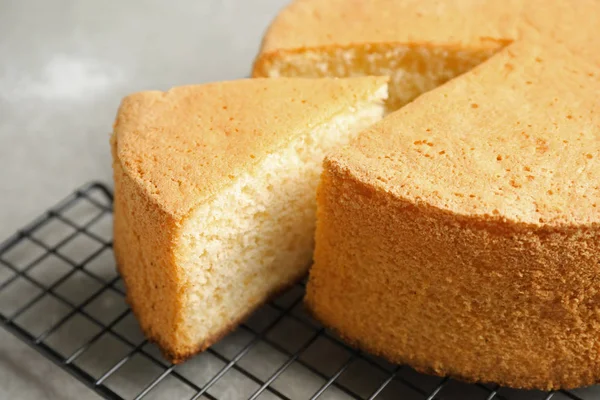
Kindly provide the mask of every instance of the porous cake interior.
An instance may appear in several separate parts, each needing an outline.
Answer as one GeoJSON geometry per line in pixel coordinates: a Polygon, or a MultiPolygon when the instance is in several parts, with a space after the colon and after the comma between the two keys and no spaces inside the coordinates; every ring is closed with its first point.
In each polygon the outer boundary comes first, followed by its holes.
{"type": "Polygon", "coordinates": [[[420,95],[437,87],[451,79],[468,71],[485,61],[510,42],[490,41],[483,46],[476,48],[466,48],[460,49],[450,46],[431,45],[383,44],[366,44],[341,47],[331,47],[294,51],[274,57],[270,57],[255,64],[254,75],[270,77],[346,77],[374,75],[375,76],[390,76],[387,110],[393,111],[401,107],[420,95]]]}
{"type": "Polygon", "coordinates": [[[187,342],[192,345],[205,342],[207,337],[216,339],[223,334],[223,326],[232,326],[266,300],[269,296],[291,284],[306,273],[312,258],[316,203],[315,192],[323,158],[328,151],[348,142],[356,133],[380,119],[383,115],[386,90],[384,86],[373,100],[359,105],[340,114],[290,143],[283,151],[269,154],[255,169],[240,176],[229,187],[195,210],[182,228],[182,236],[174,253],[186,279],[182,310],[184,325],[181,330],[187,342]]]}

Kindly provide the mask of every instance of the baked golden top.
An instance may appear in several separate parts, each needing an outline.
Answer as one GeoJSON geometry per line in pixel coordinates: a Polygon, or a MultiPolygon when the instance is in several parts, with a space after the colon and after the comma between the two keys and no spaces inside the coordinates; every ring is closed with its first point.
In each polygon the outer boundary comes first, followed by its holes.
{"type": "Polygon", "coordinates": [[[358,178],[380,189],[417,204],[425,204],[456,214],[549,227],[598,224],[600,220],[600,71],[599,65],[563,46],[543,41],[537,44],[521,42],[510,46],[470,72],[422,96],[361,134],[351,145],[332,156],[330,160],[337,167],[347,169],[358,178]]]}
{"type": "Polygon", "coordinates": [[[586,47],[579,39],[587,37],[589,31],[582,26],[597,30],[600,17],[598,0],[452,0],[295,0],[279,14],[270,27],[263,41],[262,54],[273,52],[358,44],[390,43],[444,46],[456,48],[476,48],[499,47],[515,40],[540,36],[551,37],[554,41],[570,43],[574,46],[586,47]]]}
{"type": "Polygon", "coordinates": [[[127,174],[166,212],[176,217],[184,216],[196,205],[208,199],[236,178],[239,173],[253,168],[261,159],[301,134],[347,109],[357,102],[371,98],[386,84],[387,79],[379,76],[347,79],[258,79],[223,82],[173,88],[167,92],[149,91],[130,95],[122,101],[114,126],[114,139],[116,143],[116,155],[127,174]]]}

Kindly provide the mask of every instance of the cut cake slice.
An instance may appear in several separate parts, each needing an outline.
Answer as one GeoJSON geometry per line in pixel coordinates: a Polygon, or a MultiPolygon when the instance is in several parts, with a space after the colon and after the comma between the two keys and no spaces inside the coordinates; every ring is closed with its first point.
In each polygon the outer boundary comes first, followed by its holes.
{"type": "Polygon", "coordinates": [[[387,93],[387,78],[323,79],[281,79],[243,80],[175,88],[167,92],[143,92],[129,96],[122,102],[114,127],[112,146],[115,187],[114,249],[120,272],[126,285],[128,300],[146,335],[158,344],[168,359],[176,363],[206,348],[228,332],[272,295],[292,284],[306,273],[312,258],[316,203],[315,192],[324,155],[330,150],[346,143],[358,132],[381,118],[387,93]]]}

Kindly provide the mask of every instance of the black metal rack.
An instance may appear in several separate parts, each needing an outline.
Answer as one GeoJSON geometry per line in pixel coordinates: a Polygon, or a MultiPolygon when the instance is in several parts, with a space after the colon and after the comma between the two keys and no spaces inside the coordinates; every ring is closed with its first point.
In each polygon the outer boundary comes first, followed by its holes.
{"type": "Polygon", "coordinates": [[[300,283],[279,298],[262,308],[238,329],[214,346],[186,363],[175,366],[164,360],[154,345],[145,340],[125,302],[122,283],[115,269],[112,251],[112,193],[101,183],[91,183],[79,189],[0,245],[0,325],[15,335],[106,399],[168,398],[173,399],[400,399],[490,400],[561,399],[584,400],[600,398],[599,388],[553,392],[525,391],[503,388],[494,385],[468,384],[449,379],[422,375],[405,366],[395,366],[349,347],[305,314],[301,305],[305,284],[300,283]]]}

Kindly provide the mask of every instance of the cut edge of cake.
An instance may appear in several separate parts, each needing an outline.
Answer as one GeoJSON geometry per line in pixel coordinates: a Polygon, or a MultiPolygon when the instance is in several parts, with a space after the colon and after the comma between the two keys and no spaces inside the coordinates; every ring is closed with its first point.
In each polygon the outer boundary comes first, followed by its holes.
{"type": "Polygon", "coordinates": [[[463,48],[454,45],[391,43],[361,43],[344,46],[328,46],[274,51],[259,54],[254,63],[252,73],[252,77],[309,77],[316,78],[336,76],[340,77],[363,76],[390,76],[390,94],[386,105],[388,112],[397,110],[417,97],[468,71],[487,60],[510,43],[510,40],[491,40],[483,43],[481,47],[463,48]]]}

